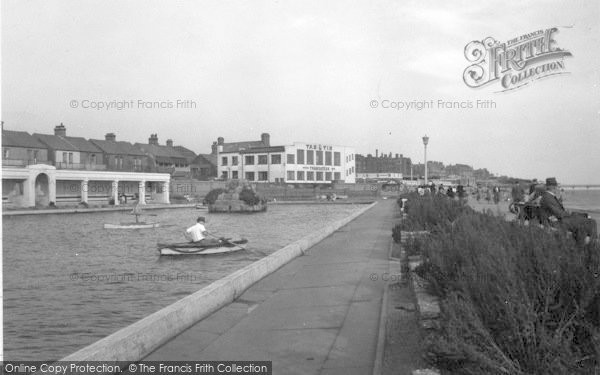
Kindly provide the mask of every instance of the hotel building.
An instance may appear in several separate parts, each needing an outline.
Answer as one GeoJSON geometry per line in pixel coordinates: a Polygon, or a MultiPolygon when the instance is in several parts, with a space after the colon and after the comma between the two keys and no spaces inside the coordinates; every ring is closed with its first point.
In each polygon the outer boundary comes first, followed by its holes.
{"type": "Polygon", "coordinates": [[[222,137],[217,141],[218,153],[218,172],[221,179],[245,179],[250,181],[261,182],[304,184],[324,184],[334,182],[356,183],[355,158],[354,148],[314,143],[306,143],[296,142],[291,145],[273,146],[269,145],[269,135],[265,133],[261,137],[261,141],[249,142],[225,143],[222,137]]]}

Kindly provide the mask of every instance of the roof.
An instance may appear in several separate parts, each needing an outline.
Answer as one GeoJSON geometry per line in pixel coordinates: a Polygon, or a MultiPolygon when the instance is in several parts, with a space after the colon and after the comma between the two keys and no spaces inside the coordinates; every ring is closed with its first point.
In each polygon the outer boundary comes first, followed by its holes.
{"type": "Polygon", "coordinates": [[[134,146],[139,148],[150,154],[155,157],[158,162],[160,158],[161,159],[167,161],[174,159],[182,159],[187,160],[186,156],[185,156],[173,147],[162,145],[143,144],[139,143],[135,143],[134,146]]]}
{"type": "Polygon", "coordinates": [[[265,153],[280,152],[284,152],[285,150],[285,146],[272,146],[268,147],[261,147],[251,148],[243,150],[240,151],[240,154],[257,153],[265,153]]]}
{"type": "Polygon", "coordinates": [[[43,144],[30,134],[26,132],[20,131],[2,130],[2,146],[22,147],[31,148],[39,148],[44,149],[48,147],[43,144]]]}
{"type": "Polygon", "coordinates": [[[254,148],[261,147],[265,147],[266,145],[261,141],[246,141],[244,142],[236,142],[224,143],[222,152],[237,152],[244,149],[254,148]]]}
{"type": "Polygon", "coordinates": [[[66,137],[54,135],[33,133],[33,136],[46,145],[51,148],[55,150],[75,151],[84,152],[102,152],[99,148],[89,141],[88,141],[81,137],[66,137]]]}
{"type": "Polygon", "coordinates": [[[205,164],[210,164],[216,167],[217,165],[217,155],[215,154],[199,154],[192,162],[192,164],[200,165],[205,164]]]}
{"type": "Polygon", "coordinates": [[[183,155],[188,159],[188,162],[192,162],[195,159],[197,155],[191,150],[183,146],[174,146],[173,148],[180,152],[183,155]]]}
{"type": "Polygon", "coordinates": [[[120,155],[124,155],[145,156],[144,152],[130,143],[125,141],[116,141],[100,140],[90,139],[90,142],[92,142],[106,154],[120,155]]]}

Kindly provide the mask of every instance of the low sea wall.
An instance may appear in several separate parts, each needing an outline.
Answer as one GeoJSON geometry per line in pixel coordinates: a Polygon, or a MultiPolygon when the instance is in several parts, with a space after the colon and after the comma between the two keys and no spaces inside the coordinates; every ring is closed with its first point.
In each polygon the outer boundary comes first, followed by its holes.
{"type": "Polygon", "coordinates": [[[121,330],[90,345],[62,359],[64,361],[102,361],[107,364],[119,361],[128,362],[134,362],[140,360],[171,339],[201,320],[233,301],[252,285],[302,254],[308,249],[319,242],[375,205],[377,203],[371,203],[349,216],[308,235],[257,261],[154,313],[121,330]]]}

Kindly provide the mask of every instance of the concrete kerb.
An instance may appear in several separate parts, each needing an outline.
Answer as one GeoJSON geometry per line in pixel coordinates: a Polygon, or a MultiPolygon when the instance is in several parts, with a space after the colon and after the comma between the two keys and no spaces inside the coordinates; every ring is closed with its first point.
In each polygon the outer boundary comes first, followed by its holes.
{"type": "Polygon", "coordinates": [[[375,205],[376,202],[361,209],[355,213],[335,223],[327,226],[245,267],[154,313],[62,359],[62,361],[101,361],[110,363],[139,361],[156,349],[191,326],[233,301],[247,289],[259,280],[272,273],[313,246],[375,205]]]}

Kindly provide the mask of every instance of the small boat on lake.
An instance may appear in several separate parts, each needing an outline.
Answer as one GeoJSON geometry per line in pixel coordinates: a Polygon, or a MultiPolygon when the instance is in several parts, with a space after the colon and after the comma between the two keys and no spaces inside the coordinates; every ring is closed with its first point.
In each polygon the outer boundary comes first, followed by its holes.
{"type": "Polygon", "coordinates": [[[160,223],[156,223],[136,222],[132,222],[128,223],[123,223],[115,224],[105,223],[104,225],[104,229],[143,229],[156,228],[160,226],[160,223]]]}
{"type": "Polygon", "coordinates": [[[144,214],[139,208],[137,204],[133,210],[130,214],[135,216],[135,222],[128,222],[117,224],[104,223],[104,229],[143,229],[156,228],[160,226],[160,223],[152,222],[148,222],[140,221],[139,216],[158,216],[155,214],[144,214]]]}
{"type": "Polygon", "coordinates": [[[231,239],[220,238],[219,243],[210,245],[201,245],[197,243],[189,242],[165,244],[160,243],[157,245],[160,255],[201,255],[220,254],[240,251],[245,249],[245,245],[248,241],[245,239],[229,240],[231,239]]]}

